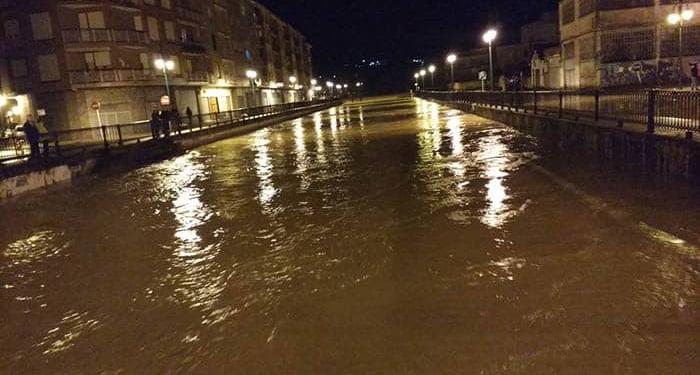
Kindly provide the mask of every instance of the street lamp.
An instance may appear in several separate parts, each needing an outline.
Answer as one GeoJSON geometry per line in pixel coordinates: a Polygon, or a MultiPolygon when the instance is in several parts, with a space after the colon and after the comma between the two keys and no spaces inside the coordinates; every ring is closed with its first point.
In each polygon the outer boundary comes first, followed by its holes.
{"type": "Polygon", "coordinates": [[[167,73],[168,70],[173,70],[174,68],[174,62],[171,60],[169,60],[158,59],[154,61],[156,68],[161,69],[164,75],[164,79],[166,90],[166,94],[168,98],[169,100],[170,98],[170,91],[168,78],[167,73]]]}
{"type": "Polygon", "coordinates": [[[436,69],[435,65],[430,65],[428,68],[429,73],[430,71],[431,77],[431,86],[433,87],[435,86],[434,81],[434,73],[436,69]]]}
{"type": "Polygon", "coordinates": [[[415,86],[418,86],[418,80],[420,76],[419,72],[414,74],[415,86]]]}
{"type": "Polygon", "coordinates": [[[497,34],[496,30],[490,29],[483,35],[483,39],[489,46],[489,54],[490,86],[491,91],[495,90],[494,89],[493,65],[492,48],[492,41],[496,38],[497,34]]]}
{"type": "Polygon", "coordinates": [[[333,94],[334,83],[332,81],[328,81],[327,80],[326,85],[329,90],[329,92],[332,98],[333,94]]]}
{"type": "Polygon", "coordinates": [[[296,88],[296,86],[297,78],[294,76],[290,76],[289,78],[290,84],[291,82],[292,87],[296,88]]]}
{"type": "Polygon", "coordinates": [[[678,12],[674,13],[668,15],[667,20],[672,25],[679,24],[679,29],[678,33],[679,37],[678,60],[678,76],[679,88],[683,88],[682,81],[683,59],[683,53],[682,48],[683,40],[682,36],[683,28],[683,22],[688,21],[692,18],[694,14],[691,9],[683,9],[682,0],[678,2],[677,8],[678,12]]]}
{"type": "Polygon", "coordinates": [[[425,76],[427,73],[425,69],[421,69],[419,73],[421,78],[421,86],[425,87],[425,76]]]}
{"type": "Polygon", "coordinates": [[[254,70],[248,70],[245,72],[247,79],[248,77],[251,89],[253,107],[257,106],[256,105],[255,84],[255,79],[256,79],[258,75],[256,71],[254,70]]]}
{"type": "Polygon", "coordinates": [[[454,85],[454,71],[453,67],[455,60],[456,62],[457,57],[455,54],[451,54],[447,56],[447,62],[450,63],[451,69],[451,84],[450,88],[452,89],[454,85]]]}

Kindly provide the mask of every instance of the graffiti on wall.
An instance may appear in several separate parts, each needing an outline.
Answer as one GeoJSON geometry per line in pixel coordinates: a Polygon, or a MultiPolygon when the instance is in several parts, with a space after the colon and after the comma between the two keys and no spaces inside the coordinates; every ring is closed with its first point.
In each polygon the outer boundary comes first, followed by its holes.
{"type": "MultiPolygon", "coordinates": [[[[658,67],[655,60],[650,61],[637,61],[601,64],[600,69],[600,87],[625,86],[635,85],[648,86],[654,85],[659,86],[674,84],[678,82],[678,70],[677,66],[667,61],[659,61],[658,67]]],[[[683,79],[686,79],[686,74],[682,71],[683,79]]]]}

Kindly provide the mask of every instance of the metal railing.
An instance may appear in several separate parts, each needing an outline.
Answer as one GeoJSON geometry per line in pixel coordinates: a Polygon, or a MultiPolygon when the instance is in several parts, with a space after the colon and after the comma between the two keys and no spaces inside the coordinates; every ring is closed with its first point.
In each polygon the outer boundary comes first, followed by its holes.
{"type": "MultiPolygon", "coordinates": [[[[110,125],[99,127],[82,128],[58,131],[52,131],[41,136],[40,142],[41,158],[47,158],[57,156],[63,156],[98,149],[107,149],[145,141],[153,140],[150,121],[140,121],[134,123],[110,125]]],[[[243,126],[250,120],[268,117],[290,111],[333,102],[332,99],[281,104],[247,108],[221,112],[193,115],[190,119],[182,112],[179,120],[170,119],[168,127],[170,134],[186,134],[223,126],[243,126]]],[[[4,163],[22,161],[30,157],[30,146],[21,132],[16,132],[11,135],[5,136],[0,135],[0,168],[4,163]]],[[[162,131],[159,137],[164,136],[162,131]]]]}
{"type": "Polygon", "coordinates": [[[145,32],[136,30],[120,29],[69,29],[67,30],[62,30],[61,32],[64,43],[106,42],[145,44],[147,42],[147,38],[145,32]]]}
{"type": "Polygon", "coordinates": [[[692,137],[692,132],[700,132],[700,91],[681,91],[657,90],[622,92],[593,91],[529,91],[507,92],[449,91],[419,91],[416,96],[450,102],[487,106],[501,109],[554,115],[560,118],[589,118],[594,121],[607,120],[616,121],[620,127],[625,121],[646,125],[648,132],[653,133],[656,127],[686,131],[686,137],[692,137]]]}

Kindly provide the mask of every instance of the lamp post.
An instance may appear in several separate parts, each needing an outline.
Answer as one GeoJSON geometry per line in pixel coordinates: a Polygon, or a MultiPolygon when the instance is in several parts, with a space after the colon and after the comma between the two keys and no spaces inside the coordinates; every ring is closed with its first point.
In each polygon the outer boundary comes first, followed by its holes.
{"type": "Polygon", "coordinates": [[[171,60],[156,59],[154,63],[156,67],[157,68],[162,70],[164,76],[164,80],[166,89],[166,94],[168,98],[169,100],[170,98],[170,91],[168,78],[167,71],[169,70],[173,70],[174,66],[174,62],[171,60]]]}
{"type": "Polygon", "coordinates": [[[682,0],[679,0],[677,6],[677,12],[668,15],[667,20],[672,25],[679,24],[678,34],[679,38],[678,42],[679,46],[678,51],[678,79],[679,89],[683,87],[682,81],[683,61],[683,52],[682,48],[683,42],[682,34],[683,30],[683,22],[688,21],[692,18],[694,13],[691,9],[683,9],[683,5],[682,0]]]}
{"type": "Polygon", "coordinates": [[[425,69],[421,69],[419,73],[421,78],[421,86],[424,87],[425,85],[425,76],[427,73],[425,69]]]}
{"type": "Polygon", "coordinates": [[[333,93],[334,83],[332,81],[328,81],[327,80],[326,85],[329,90],[330,96],[333,97],[333,93]]]}
{"type": "Polygon", "coordinates": [[[255,107],[257,102],[256,98],[255,89],[255,78],[256,80],[258,73],[254,70],[247,70],[245,74],[249,81],[251,89],[252,101],[252,107],[255,107]]]}
{"type": "Polygon", "coordinates": [[[450,63],[451,71],[451,83],[450,88],[452,89],[454,85],[454,70],[453,66],[455,61],[456,61],[457,57],[455,54],[451,54],[447,56],[447,62],[450,63]]]}
{"type": "Polygon", "coordinates": [[[418,86],[418,80],[420,76],[419,72],[414,74],[415,86],[418,86]]]}
{"type": "Polygon", "coordinates": [[[433,87],[435,86],[434,81],[434,73],[436,69],[435,65],[430,65],[428,68],[429,73],[430,71],[431,77],[431,86],[433,87]]]}
{"type": "Polygon", "coordinates": [[[483,39],[489,46],[489,70],[490,78],[489,76],[490,84],[490,88],[492,92],[494,89],[493,65],[492,48],[492,41],[496,38],[497,34],[496,30],[490,29],[483,35],[483,39]]]}

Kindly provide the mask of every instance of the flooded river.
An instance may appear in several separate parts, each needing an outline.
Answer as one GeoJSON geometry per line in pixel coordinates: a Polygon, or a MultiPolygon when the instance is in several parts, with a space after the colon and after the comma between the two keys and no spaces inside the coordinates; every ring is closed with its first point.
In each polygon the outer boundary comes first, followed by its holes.
{"type": "Polygon", "coordinates": [[[385,98],[352,103],[191,151],[184,155],[118,176],[96,177],[38,194],[31,194],[0,204],[0,374],[697,374],[700,366],[700,195],[627,182],[614,175],[543,161],[536,140],[501,124],[414,98],[385,98]]]}

